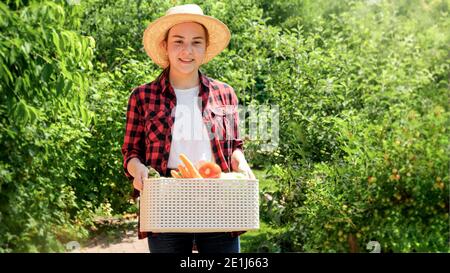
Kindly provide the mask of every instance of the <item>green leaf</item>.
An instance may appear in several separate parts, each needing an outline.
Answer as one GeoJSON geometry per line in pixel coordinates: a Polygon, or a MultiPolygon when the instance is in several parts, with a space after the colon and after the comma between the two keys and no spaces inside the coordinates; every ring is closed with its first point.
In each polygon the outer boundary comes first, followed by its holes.
{"type": "Polygon", "coordinates": [[[53,42],[56,48],[57,52],[59,55],[63,55],[62,52],[64,52],[64,43],[63,39],[61,39],[59,35],[56,31],[57,30],[53,30],[52,34],[53,42]]]}
{"type": "Polygon", "coordinates": [[[83,123],[86,124],[88,124],[89,120],[89,116],[86,108],[82,107],[80,110],[83,123]]]}
{"type": "Polygon", "coordinates": [[[95,49],[96,43],[95,44],[95,39],[93,37],[89,36],[87,38],[89,42],[89,47],[93,49],[95,49]]]}
{"type": "Polygon", "coordinates": [[[69,92],[71,89],[73,85],[73,81],[69,79],[67,80],[66,81],[65,92],[69,92]]]}
{"type": "Polygon", "coordinates": [[[41,80],[46,83],[49,81],[50,77],[54,70],[53,65],[48,63],[44,66],[41,76],[41,80]]]}
{"type": "Polygon", "coordinates": [[[37,113],[37,109],[31,106],[28,106],[27,108],[29,115],[30,123],[34,124],[37,119],[38,114],[37,113]]]}
{"type": "Polygon", "coordinates": [[[29,114],[27,104],[22,100],[21,99],[17,105],[16,110],[14,114],[16,121],[18,124],[22,125],[27,123],[29,119],[29,114]]]}
{"type": "Polygon", "coordinates": [[[61,95],[64,88],[64,84],[65,85],[63,76],[60,76],[57,81],[56,86],[56,90],[58,95],[61,95]]]}
{"type": "Polygon", "coordinates": [[[21,47],[22,50],[25,55],[29,55],[31,51],[31,44],[27,42],[25,42],[21,47]]]}
{"type": "Polygon", "coordinates": [[[12,84],[13,80],[13,77],[11,73],[8,68],[7,68],[5,64],[2,64],[2,73],[0,74],[5,75],[4,78],[7,82],[7,83],[11,82],[12,84]]]}

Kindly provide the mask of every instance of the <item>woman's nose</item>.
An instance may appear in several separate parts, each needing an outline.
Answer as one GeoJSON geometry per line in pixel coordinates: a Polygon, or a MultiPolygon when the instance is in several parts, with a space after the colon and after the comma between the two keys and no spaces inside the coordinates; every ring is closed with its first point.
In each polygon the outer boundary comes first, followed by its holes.
{"type": "Polygon", "coordinates": [[[183,47],[183,51],[185,51],[189,53],[192,53],[193,52],[192,45],[188,44],[187,44],[183,47]]]}

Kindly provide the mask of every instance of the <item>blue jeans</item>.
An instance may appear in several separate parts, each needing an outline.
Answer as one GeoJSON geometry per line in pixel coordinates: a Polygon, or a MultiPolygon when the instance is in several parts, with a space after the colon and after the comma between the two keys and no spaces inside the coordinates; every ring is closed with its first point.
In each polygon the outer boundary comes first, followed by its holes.
{"type": "Polygon", "coordinates": [[[149,234],[148,240],[149,248],[151,253],[184,253],[182,254],[192,253],[193,244],[195,244],[199,253],[240,253],[240,243],[239,236],[233,237],[228,233],[219,232],[221,233],[160,233],[153,235],[149,234]]]}

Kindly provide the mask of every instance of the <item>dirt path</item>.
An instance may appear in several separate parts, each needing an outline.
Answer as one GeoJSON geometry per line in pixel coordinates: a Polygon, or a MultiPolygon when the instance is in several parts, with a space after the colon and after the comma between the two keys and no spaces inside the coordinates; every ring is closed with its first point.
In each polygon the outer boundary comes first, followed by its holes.
{"type": "Polygon", "coordinates": [[[100,241],[95,241],[86,246],[81,247],[79,252],[84,253],[149,253],[148,243],[146,239],[138,240],[136,232],[129,232],[128,234],[122,237],[120,241],[116,242],[100,241]]]}
{"type": "Polygon", "coordinates": [[[96,220],[95,228],[91,232],[91,238],[86,242],[81,243],[75,242],[70,242],[67,246],[66,244],[67,249],[71,249],[73,250],[68,252],[87,253],[149,253],[148,243],[146,239],[139,240],[137,234],[137,218],[134,214],[128,217],[119,219],[115,218],[105,218],[96,220]]]}

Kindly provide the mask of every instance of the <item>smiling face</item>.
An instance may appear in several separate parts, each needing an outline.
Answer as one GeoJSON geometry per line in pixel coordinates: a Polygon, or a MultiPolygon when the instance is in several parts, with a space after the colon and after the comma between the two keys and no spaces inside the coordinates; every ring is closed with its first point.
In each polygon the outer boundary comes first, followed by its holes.
{"type": "Polygon", "coordinates": [[[207,44],[206,33],[205,29],[201,24],[190,22],[188,23],[182,23],[174,26],[168,31],[167,39],[163,42],[163,46],[167,52],[171,69],[179,75],[189,75],[197,72],[205,57],[207,44]]]}

